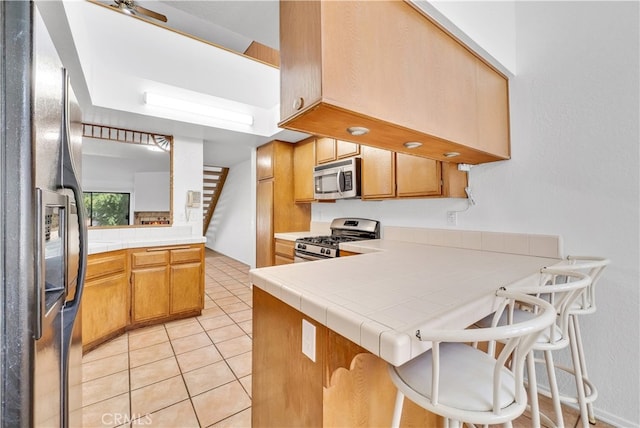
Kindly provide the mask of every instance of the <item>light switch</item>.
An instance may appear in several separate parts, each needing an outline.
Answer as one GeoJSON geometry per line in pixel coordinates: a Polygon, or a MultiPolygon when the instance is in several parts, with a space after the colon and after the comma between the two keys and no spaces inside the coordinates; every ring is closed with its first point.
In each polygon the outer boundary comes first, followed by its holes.
{"type": "Polygon", "coordinates": [[[316,349],[316,329],[314,325],[304,319],[302,321],[302,350],[303,354],[310,358],[314,362],[316,361],[315,357],[316,349]]]}

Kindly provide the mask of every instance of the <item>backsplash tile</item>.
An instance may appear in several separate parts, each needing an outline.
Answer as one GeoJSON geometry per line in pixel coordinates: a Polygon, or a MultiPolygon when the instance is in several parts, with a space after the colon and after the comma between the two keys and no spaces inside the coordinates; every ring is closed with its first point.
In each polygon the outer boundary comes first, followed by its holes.
{"type": "Polygon", "coordinates": [[[517,233],[444,229],[413,228],[408,227],[388,226],[383,228],[383,239],[392,240],[430,245],[505,253],[527,255],[542,257],[562,258],[561,237],[556,235],[540,235],[517,233]]]}

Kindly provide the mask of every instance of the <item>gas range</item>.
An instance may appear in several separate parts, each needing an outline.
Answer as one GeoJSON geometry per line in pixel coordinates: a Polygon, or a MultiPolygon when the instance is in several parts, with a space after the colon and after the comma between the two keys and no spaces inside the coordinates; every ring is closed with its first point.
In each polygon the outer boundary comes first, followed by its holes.
{"type": "Polygon", "coordinates": [[[297,262],[332,258],[339,257],[339,244],[345,242],[350,242],[371,239],[380,239],[380,223],[374,220],[358,218],[338,218],[333,220],[330,227],[331,231],[331,235],[300,238],[295,241],[295,254],[297,262]]]}

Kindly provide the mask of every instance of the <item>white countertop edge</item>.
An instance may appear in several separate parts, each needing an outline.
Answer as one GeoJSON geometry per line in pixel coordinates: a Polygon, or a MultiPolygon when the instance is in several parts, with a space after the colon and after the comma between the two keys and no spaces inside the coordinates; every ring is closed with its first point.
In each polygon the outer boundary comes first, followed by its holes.
{"type": "Polygon", "coordinates": [[[206,243],[206,237],[194,236],[184,237],[168,238],[147,240],[115,241],[97,241],[89,242],[88,255],[95,254],[125,249],[156,246],[175,245],[185,244],[206,243]]]}
{"type": "Polygon", "coordinates": [[[305,237],[318,236],[318,234],[313,232],[308,231],[304,232],[302,231],[300,232],[287,232],[275,233],[274,236],[275,239],[279,239],[291,241],[295,241],[296,239],[305,237]]]}

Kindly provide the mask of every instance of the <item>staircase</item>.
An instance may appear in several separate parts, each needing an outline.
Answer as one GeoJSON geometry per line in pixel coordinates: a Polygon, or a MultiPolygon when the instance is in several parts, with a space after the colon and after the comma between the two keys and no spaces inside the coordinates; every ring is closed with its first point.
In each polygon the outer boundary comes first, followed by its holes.
{"type": "Polygon", "coordinates": [[[218,201],[230,168],[204,165],[203,170],[203,198],[202,198],[204,218],[203,227],[203,234],[206,235],[208,227],[213,216],[214,211],[218,201]]]}

